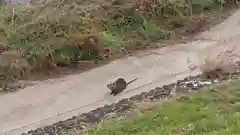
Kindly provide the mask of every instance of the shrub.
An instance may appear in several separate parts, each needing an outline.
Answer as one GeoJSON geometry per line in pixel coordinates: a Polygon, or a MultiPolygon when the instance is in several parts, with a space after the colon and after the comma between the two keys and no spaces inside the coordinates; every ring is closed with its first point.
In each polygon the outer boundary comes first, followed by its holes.
{"type": "Polygon", "coordinates": [[[126,49],[147,46],[149,42],[156,41],[162,39],[169,39],[174,36],[176,27],[183,27],[186,21],[195,14],[200,14],[206,11],[211,11],[212,9],[221,8],[236,4],[237,1],[205,0],[124,0],[104,1],[104,3],[100,1],[93,2],[87,1],[81,1],[67,0],[59,2],[58,0],[53,0],[46,2],[40,1],[39,3],[30,5],[9,5],[0,8],[0,39],[1,43],[5,44],[9,50],[15,50],[28,61],[32,69],[46,69],[53,68],[59,65],[67,65],[80,60],[85,60],[102,59],[107,54],[119,53],[126,49]]]}

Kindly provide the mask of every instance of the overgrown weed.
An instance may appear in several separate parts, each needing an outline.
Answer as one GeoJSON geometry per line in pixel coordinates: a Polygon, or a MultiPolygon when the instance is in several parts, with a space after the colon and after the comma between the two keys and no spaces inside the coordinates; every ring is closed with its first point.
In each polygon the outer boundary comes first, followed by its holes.
{"type": "Polygon", "coordinates": [[[176,35],[176,28],[183,28],[192,16],[198,17],[205,12],[210,12],[213,10],[221,10],[229,8],[228,6],[236,4],[228,1],[210,0],[149,0],[137,0],[131,1],[127,0],[101,1],[83,1],[65,0],[61,1],[53,0],[46,3],[42,2],[28,6],[24,5],[10,6],[5,6],[0,8],[0,29],[1,35],[0,37],[1,43],[6,44],[10,50],[17,50],[23,57],[27,59],[33,70],[54,68],[60,65],[68,65],[74,62],[84,60],[103,59],[112,54],[125,52],[130,48],[144,47],[153,41],[170,39],[176,35]]]}

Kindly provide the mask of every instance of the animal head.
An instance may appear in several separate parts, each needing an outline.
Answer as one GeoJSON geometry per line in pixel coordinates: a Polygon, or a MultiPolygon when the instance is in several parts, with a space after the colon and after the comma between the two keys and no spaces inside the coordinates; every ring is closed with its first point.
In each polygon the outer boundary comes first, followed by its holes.
{"type": "Polygon", "coordinates": [[[115,88],[116,87],[116,83],[111,83],[106,86],[111,90],[115,88]]]}

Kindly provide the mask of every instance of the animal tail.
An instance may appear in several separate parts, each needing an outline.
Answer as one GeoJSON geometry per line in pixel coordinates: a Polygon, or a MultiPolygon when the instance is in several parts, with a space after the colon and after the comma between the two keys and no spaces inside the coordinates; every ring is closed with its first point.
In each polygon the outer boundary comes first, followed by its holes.
{"type": "Polygon", "coordinates": [[[132,80],[127,83],[127,85],[137,80],[139,78],[136,78],[132,80]]]}

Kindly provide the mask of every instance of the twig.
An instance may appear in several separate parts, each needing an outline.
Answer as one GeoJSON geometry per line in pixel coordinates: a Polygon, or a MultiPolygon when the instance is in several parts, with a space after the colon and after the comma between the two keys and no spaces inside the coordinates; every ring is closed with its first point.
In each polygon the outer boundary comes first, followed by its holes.
{"type": "Polygon", "coordinates": [[[62,0],[57,6],[58,9],[65,1],[66,0],[62,0]]]}
{"type": "Polygon", "coordinates": [[[14,24],[15,12],[15,8],[13,8],[12,15],[12,26],[14,29],[14,24]]]}

